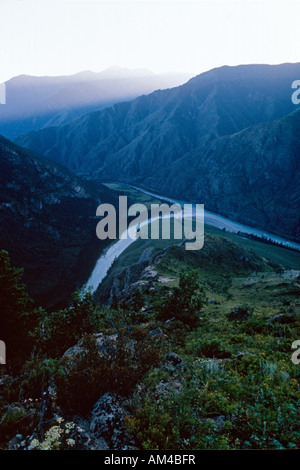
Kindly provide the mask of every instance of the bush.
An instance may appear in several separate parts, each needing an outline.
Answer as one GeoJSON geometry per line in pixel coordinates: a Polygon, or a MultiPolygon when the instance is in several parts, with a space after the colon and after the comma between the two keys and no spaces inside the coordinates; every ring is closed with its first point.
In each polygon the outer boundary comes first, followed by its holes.
{"type": "Polygon", "coordinates": [[[105,315],[105,311],[100,309],[94,302],[89,291],[82,294],[78,291],[73,294],[70,306],[57,312],[48,313],[44,311],[39,325],[33,333],[33,337],[36,341],[41,352],[47,352],[48,356],[57,357],[79,341],[84,334],[90,334],[101,330],[102,328],[105,315]]]}
{"type": "Polygon", "coordinates": [[[197,350],[194,352],[201,357],[202,356],[209,358],[214,358],[212,357],[221,358],[230,358],[232,354],[231,353],[229,347],[224,345],[221,340],[213,339],[203,339],[205,340],[200,340],[198,344],[197,345],[197,350]]]}
{"type": "Polygon", "coordinates": [[[115,343],[110,349],[109,353],[104,351],[100,356],[94,336],[85,335],[83,344],[84,354],[77,360],[76,367],[72,370],[68,371],[68,365],[63,363],[66,359],[62,358],[61,365],[65,366],[66,374],[58,376],[57,382],[58,392],[58,401],[59,405],[69,412],[83,413],[87,413],[91,408],[97,399],[106,392],[114,392],[127,397],[133,390],[137,382],[154,366],[159,365],[161,346],[159,337],[157,340],[150,338],[148,332],[137,327],[135,334],[140,340],[136,342],[129,337],[117,336],[115,343]]]}
{"type": "Polygon", "coordinates": [[[191,327],[195,327],[199,320],[199,313],[201,309],[207,301],[206,297],[203,290],[199,284],[199,277],[198,272],[193,270],[189,272],[181,272],[179,279],[179,285],[173,288],[170,295],[167,294],[156,306],[158,313],[158,319],[165,321],[173,317],[178,320],[191,327]]]}
{"type": "Polygon", "coordinates": [[[248,320],[253,314],[253,308],[248,306],[249,305],[244,305],[240,306],[236,306],[228,315],[228,319],[230,320],[234,320],[239,322],[248,320]]]}
{"type": "Polygon", "coordinates": [[[0,421],[0,443],[5,442],[10,439],[18,433],[25,435],[32,432],[33,428],[38,424],[39,418],[37,410],[33,406],[29,406],[18,404],[13,403],[7,407],[7,409],[0,421]]]}

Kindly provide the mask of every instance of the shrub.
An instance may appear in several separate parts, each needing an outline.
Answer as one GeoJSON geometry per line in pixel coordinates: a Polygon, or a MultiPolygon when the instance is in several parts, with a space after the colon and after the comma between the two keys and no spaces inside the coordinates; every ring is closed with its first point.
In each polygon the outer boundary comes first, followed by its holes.
{"type": "Polygon", "coordinates": [[[253,308],[248,306],[249,305],[243,305],[241,306],[236,306],[228,315],[228,319],[230,320],[241,321],[245,321],[249,319],[252,316],[253,312],[253,308]]]}
{"type": "Polygon", "coordinates": [[[98,305],[95,304],[89,291],[82,294],[78,291],[73,294],[70,306],[57,312],[48,313],[44,312],[39,325],[35,330],[32,336],[36,341],[40,351],[44,352],[53,357],[61,355],[64,351],[78,342],[84,334],[90,334],[101,330],[102,328],[105,315],[105,311],[100,309],[98,305]]]}
{"type": "Polygon", "coordinates": [[[179,285],[173,288],[170,295],[167,294],[161,301],[161,304],[157,306],[158,308],[158,318],[164,321],[173,317],[178,320],[191,327],[195,327],[199,320],[199,312],[207,300],[203,290],[199,284],[199,277],[198,272],[194,270],[190,272],[181,272],[179,279],[179,285]]]}
{"type": "Polygon", "coordinates": [[[230,358],[232,354],[228,346],[226,346],[223,344],[221,339],[203,339],[205,340],[200,340],[197,346],[197,351],[195,351],[197,355],[206,357],[211,358],[215,357],[218,358],[230,358]]]}
{"type": "Polygon", "coordinates": [[[25,435],[32,432],[33,428],[38,424],[39,418],[38,413],[33,404],[28,406],[20,404],[14,403],[8,406],[0,421],[0,442],[5,442],[10,439],[18,433],[25,435]]]}

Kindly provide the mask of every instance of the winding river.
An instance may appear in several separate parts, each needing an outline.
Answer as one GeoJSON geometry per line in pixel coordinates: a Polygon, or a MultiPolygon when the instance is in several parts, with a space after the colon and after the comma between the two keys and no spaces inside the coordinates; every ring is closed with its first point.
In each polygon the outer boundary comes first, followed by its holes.
{"type": "MultiPolygon", "coordinates": [[[[143,224],[130,225],[129,229],[121,235],[120,239],[115,242],[102,253],[97,261],[95,266],[87,282],[84,287],[91,289],[92,294],[94,292],[105,277],[114,260],[120,256],[131,244],[135,242],[138,237],[138,231],[149,222],[147,221],[143,224]]],[[[225,229],[227,231],[236,233],[241,232],[256,236],[260,238],[264,238],[280,244],[286,247],[295,249],[300,251],[300,244],[284,239],[280,237],[234,221],[222,216],[209,211],[205,210],[204,216],[205,224],[221,229],[225,229]]],[[[170,198],[130,185],[125,185],[146,194],[150,195],[158,199],[171,203],[176,203],[182,206],[191,203],[170,198]]],[[[158,218],[151,219],[152,222],[158,218]]]]}

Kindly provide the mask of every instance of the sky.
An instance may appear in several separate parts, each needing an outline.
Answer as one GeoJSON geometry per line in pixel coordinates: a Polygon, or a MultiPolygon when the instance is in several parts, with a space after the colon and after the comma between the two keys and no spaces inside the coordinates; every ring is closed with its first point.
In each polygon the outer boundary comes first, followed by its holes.
{"type": "Polygon", "coordinates": [[[0,0],[0,83],[20,74],[39,75],[69,75],[84,70],[100,71],[115,65],[132,69],[147,68],[156,73],[171,72],[187,72],[195,75],[218,66],[257,63],[279,64],[285,62],[300,62],[300,0],[294,0],[132,0],[0,0]]]}

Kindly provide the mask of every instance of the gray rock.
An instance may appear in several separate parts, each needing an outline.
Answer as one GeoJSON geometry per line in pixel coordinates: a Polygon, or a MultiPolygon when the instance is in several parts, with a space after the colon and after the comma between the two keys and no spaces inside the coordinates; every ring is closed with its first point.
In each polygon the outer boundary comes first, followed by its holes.
{"type": "Polygon", "coordinates": [[[248,320],[251,316],[252,314],[252,310],[249,306],[245,305],[241,305],[243,306],[235,306],[231,311],[228,316],[228,319],[231,320],[240,321],[244,321],[248,320]]]}
{"type": "Polygon", "coordinates": [[[23,440],[23,436],[21,434],[17,434],[8,442],[7,447],[8,450],[16,450],[20,449],[20,445],[22,440],[23,440]]]}
{"type": "Polygon", "coordinates": [[[205,418],[201,420],[202,422],[211,423],[216,426],[219,430],[222,430],[224,427],[225,421],[230,419],[230,417],[228,415],[227,417],[224,415],[220,415],[218,416],[213,417],[209,418],[205,418]]]}
{"type": "Polygon", "coordinates": [[[89,420],[78,417],[74,417],[74,422],[76,426],[72,432],[71,436],[76,442],[76,450],[109,450],[109,447],[106,441],[103,437],[98,437],[92,432],[90,428],[90,424],[89,420]]]}
{"type": "Polygon", "coordinates": [[[2,375],[4,376],[0,377],[0,389],[6,387],[6,386],[10,386],[13,381],[13,378],[11,376],[7,375],[2,375]]]}
{"type": "Polygon", "coordinates": [[[163,333],[161,329],[161,327],[160,329],[159,327],[155,329],[150,331],[149,333],[152,338],[153,338],[159,335],[162,335],[163,333]]]}
{"type": "Polygon", "coordinates": [[[290,323],[294,322],[296,320],[294,312],[287,313],[283,313],[279,312],[268,320],[269,323],[282,323],[280,324],[290,323]]]}
{"type": "MultiPolygon", "coordinates": [[[[76,370],[79,364],[83,360],[87,362],[89,359],[89,352],[86,347],[84,338],[82,338],[76,345],[70,348],[64,353],[63,358],[66,368],[70,370],[76,370]]],[[[107,336],[101,333],[92,335],[92,337],[95,341],[95,345],[98,351],[99,357],[104,359],[105,358],[113,356],[117,350],[117,335],[111,335],[107,336]]]]}
{"type": "Polygon", "coordinates": [[[255,354],[244,352],[238,352],[236,358],[237,360],[241,360],[244,357],[254,357],[255,355],[255,354]]]}
{"type": "Polygon", "coordinates": [[[167,361],[173,364],[174,366],[183,365],[183,360],[177,354],[173,352],[169,352],[166,357],[167,361]]]}
{"type": "Polygon", "coordinates": [[[91,414],[90,426],[90,430],[98,439],[103,438],[108,444],[110,449],[125,450],[133,449],[133,443],[130,437],[127,433],[123,425],[123,423],[126,413],[122,405],[122,399],[116,395],[111,393],[105,393],[95,404],[91,414]]]}
{"type": "Polygon", "coordinates": [[[171,377],[167,380],[162,380],[155,388],[154,396],[159,400],[164,399],[170,396],[170,395],[177,394],[182,390],[183,382],[179,378],[175,377],[171,377]]]}

